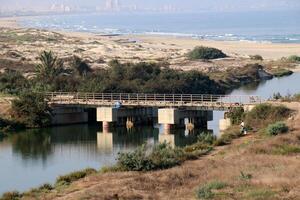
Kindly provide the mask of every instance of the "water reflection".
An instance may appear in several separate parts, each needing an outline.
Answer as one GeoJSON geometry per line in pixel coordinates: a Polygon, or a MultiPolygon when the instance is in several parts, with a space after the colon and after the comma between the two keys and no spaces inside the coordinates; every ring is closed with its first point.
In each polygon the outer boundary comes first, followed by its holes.
{"type": "Polygon", "coordinates": [[[127,130],[126,128],[119,128],[113,129],[106,133],[98,132],[103,129],[98,125],[73,125],[71,126],[58,127],[36,130],[27,130],[11,136],[0,142],[0,163],[1,167],[0,174],[1,179],[0,184],[0,194],[6,191],[13,190],[18,190],[23,191],[40,185],[46,182],[53,183],[57,176],[88,167],[92,167],[97,169],[114,164],[118,153],[123,151],[132,151],[138,146],[144,143],[151,144],[155,144],[161,141],[169,142],[173,146],[184,146],[192,143],[197,140],[197,136],[203,130],[194,130],[188,133],[184,129],[172,131],[170,135],[160,132],[159,126],[153,127],[140,127],[127,130]]]}
{"type": "Polygon", "coordinates": [[[48,156],[52,153],[51,144],[51,138],[49,130],[30,130],[26,132],[16,135],[11,136],[10,141],[11,141],[13,153],[18,154],[20,154],[24,160],[28,159],[32,159],[34,160],[39,159],[46,160],[48,156]]]}

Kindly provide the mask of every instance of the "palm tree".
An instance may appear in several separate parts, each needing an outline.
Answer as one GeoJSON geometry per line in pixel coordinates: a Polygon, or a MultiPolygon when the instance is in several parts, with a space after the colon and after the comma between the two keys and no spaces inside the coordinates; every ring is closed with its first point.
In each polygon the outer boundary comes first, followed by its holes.
{"type": "Polygon", "coordinates": [[[40,62],[40,64],[36,65],[36,72],[38,77],[43,79],[45,81],[50,81],[54,78],[58,76],[62,73],[64,72],[63,63],[63,62],[56,57],[52,52],[53,51],[43,51],[40,56],[39,58],[40,62]]]}

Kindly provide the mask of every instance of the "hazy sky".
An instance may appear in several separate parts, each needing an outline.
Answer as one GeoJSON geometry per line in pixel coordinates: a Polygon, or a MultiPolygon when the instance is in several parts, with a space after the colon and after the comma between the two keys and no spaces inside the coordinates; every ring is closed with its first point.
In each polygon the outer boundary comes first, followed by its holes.
{"type": "MultiPolygon", "coordinates": [[[[122,5],[136,4],[139,7],[146,7],[157,8],[161,7],[165,5],[172,5],[179,9],[193,11],[204,11],[202,10],[210,11],[214,10],[223,11],[236,11],[243,10],[241,11],[254,10],[299,10],[300,13],[300,0],[119,0],[122,5]]],[[[71,6],[90,7],[100,6],[103,5],[105,0],[0,0],[0,7],[2,10],[11,9],[30,9],[34,10],[45,9],[49,8],[51,4],[56,3],[63,3],[71,6]]]]}

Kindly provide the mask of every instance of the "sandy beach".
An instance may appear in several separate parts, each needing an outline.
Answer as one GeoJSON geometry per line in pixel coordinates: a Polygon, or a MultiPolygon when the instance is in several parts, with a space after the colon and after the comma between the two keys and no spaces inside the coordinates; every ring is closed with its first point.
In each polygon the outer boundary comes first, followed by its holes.
{"type": "Polygon", "coordinates": [[[2,39],[1,44],[0,55],[8,55],[13,51],[21,57],[26,60],[35,62],[36,58],[42,50],[51,50],[60,57],[66,59],[74,55],[76,55],[87,61],[93,68],[103,67],[107,67],[107,62],[112,59],[117,59],[124,62],[157,61],[169,62],[172,68],[187,70],[195,69],[205,72],[211,72],[217,70],[225,70],[230,66],[232,67],[244,65],[252,62],[248,56],[259,54],[266,60],[275,60],[292,55],[300,55],[300,44],[279,44],[239,41],[211,41],[182,37],[143,35],[125,35],[111,36],[80,32],[53,31],[45,30],[29,29],[21,27],[18,23],[19,20],[24,18],[15,17],[13,18],[0,18],[0,23],[2,39]],[[225,52],[231,58],[220,61],[216,60],[211,63],[207,63],[199,61],[191,61],[186,59],[186,53],[195,47],[200,45],[218,48],[225,52]]]}

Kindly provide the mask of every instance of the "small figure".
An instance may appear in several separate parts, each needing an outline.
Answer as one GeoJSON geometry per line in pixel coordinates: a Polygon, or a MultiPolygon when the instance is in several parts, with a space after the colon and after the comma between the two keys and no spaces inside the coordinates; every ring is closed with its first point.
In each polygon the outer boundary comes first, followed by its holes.
{"type": "Polygon", "coordinates": [[[241,133],[245,135],[247,135],[247,132],[244,121],[242,121],[240,125],[241,127],[241,133]]]}

